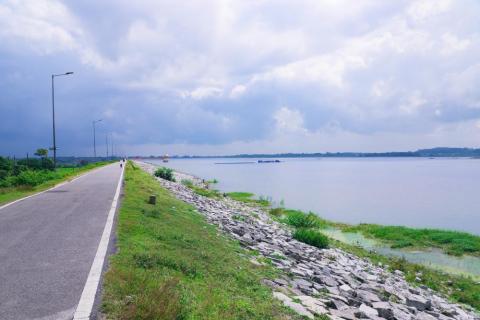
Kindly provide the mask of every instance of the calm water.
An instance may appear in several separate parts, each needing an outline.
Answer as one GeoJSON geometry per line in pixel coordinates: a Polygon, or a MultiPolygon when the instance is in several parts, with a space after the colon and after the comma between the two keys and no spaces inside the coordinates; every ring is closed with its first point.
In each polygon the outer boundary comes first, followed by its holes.
{"type": "MultiPolygon", "coordinates": [[[[373,159],[341,158],[323,159],[283,159],[281,163],[259,164],[214,164],[220,162],[251,161],[257,160],[233,159],[171,159],[167,166],[202,178],[219,180],[217,188],[223,191],[248,191],[260,196],[270,197],[273,201],[278,203],[283,200],[285,207],[311,211],[330,220],[351,223],[367,222],[372,223],[462,230],[480,234],[480,160],[472,159],[427,159],[387,158],[373,159]]],[[[150,161],[153,163],[165,165],[160,161],[150,161]]]]}

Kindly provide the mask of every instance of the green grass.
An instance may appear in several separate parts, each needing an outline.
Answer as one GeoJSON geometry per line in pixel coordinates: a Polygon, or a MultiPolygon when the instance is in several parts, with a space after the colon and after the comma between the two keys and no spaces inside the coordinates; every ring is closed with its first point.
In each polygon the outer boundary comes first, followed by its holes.
{"type": "Polygon", "coordinates": [[[327,248],[328,246],[329,240],[327,236],[318,231],[310,229],[297,229],[293,234],[293,238],[297,240],[316,247],[321,249],[323,248],[327,248]]]}
{"type": "Polygon", "coordinates": [[[321,218],[312,212],[306,213],[302,211],[298,210],[279,208],[274,208],[269,210],[269,213],[279,221],[288,225],[292,226],[296,228],[324,228],[328,227],[331,223],[321,218]]]}
{"type": "Polygon", "coordinates": [[[226,194],[231,198],[237,201],[249,204],[260,205],[258,206],[266,207],[270,206],[270,201],[267,201],[269,200],[263,198],[257,199],[254,198],[254,194],[246,192],[230,192],[226,194]]]}
{"type": "Polygon", "coordinates": [[[407,262],[405,259],[384,256],[364,249],[360,247],[347,244],[336,240],[330,239],[330,244],[353,254],[359,257],[368,259],[375,264],[381,263],[391,271],[398,270],[404,272],[406,281],[414,285],[425,285],[434,290],[443,294],[453,301],[469,305],[480,311],[480,284],[476,280],[469,277],[449,274],[420,265],[407,262]],[[417,274],[421,273],[420,281],[417,280],[417,274]]]}
{"type": "Polygon", "coordinates": [[[215,227],[206,223],[203,216],[196,212],[193,207],[177,199],[161,186],[150,176],[129,162],[127,166],[125,178],[125,194],[119,214],[117,233],[118,252],[111,258],[110,268],[105,276],[102,309],[108,319],[213,319],[302,319],[273,299],[270,289],[261,284],[261,279],[277,277],[279,272],[269,266],[255,266],[247,260],[254,255],[242,249],[238,243],[219,234],[215,227]],[[150,194],[157,194],[157,204],[153,206],[146,203],[150,194]]]}
{"type": "Polygon", "coordinates": [[[346,232],[360,232],[366,236],[386,241],[393,248],[403,248],[407,247],[424,248],[429,248],[434,247],[442,249],[445,253],[459,256],[465,254],[480,256],[480,237],[463,232],[431,229],[418,229],[399,226],[384,226],[372,224],[361,224],[354,226],[345,226],[341,229],[346,232]]]}
{"type": "Polygon", "coordinates": [[[35,193],[43,191],[52,187],[57,184],[62,182],[73,178],[85,172],[104,165],[111,163],[112,162],[98,162],[96,163],[92,163],[82,167],[76,168],[58,168],[50,175],[52,179],[40,184],[33,187],[31,186],[20,186],[14,187],[0,188],[0,205],[16,200],[35,193]]]}

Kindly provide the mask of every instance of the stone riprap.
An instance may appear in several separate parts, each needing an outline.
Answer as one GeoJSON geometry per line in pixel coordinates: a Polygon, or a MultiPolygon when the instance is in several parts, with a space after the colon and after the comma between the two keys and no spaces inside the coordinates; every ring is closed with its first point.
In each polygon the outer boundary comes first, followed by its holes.
{"type": "MultiPolygon", "coordinates": [[[[176,183],[157,178],[161,184],[179,199],[193,205],[211,223],[230,236],[238,240],[246,248],[257,251],[262,256],[271,260],[275,267],[282,270],[284,275],[277,279],[262,281],[267,285],[273,288],[275,297],[288,307],[307,318],[314,319],[314,315],[326,314],[332,319],[376,319],[421,320],[474,319],[479,320],[480,316],[471,309],[450,302],[439,294],[424,286],[415,287],[407,283],[401,271],[397,270],[392,273],[379,266],[337,248],[319,249],[293,239],[289,228],[271,219],[267,212],[260,208],[254,207],[226,198],[219,200],[207,198],[199,195],[180,183],[176,183]]],[[[201,185],[202,180],[188,175],[175,173],[178,181],[189,179],[201,185]]],[[[152,175],[156,167],[148,163],[136,162],[143,169],[152,175]]],[[[258,260],[252,258],[252,263],[259,264],[258,260]]]]}

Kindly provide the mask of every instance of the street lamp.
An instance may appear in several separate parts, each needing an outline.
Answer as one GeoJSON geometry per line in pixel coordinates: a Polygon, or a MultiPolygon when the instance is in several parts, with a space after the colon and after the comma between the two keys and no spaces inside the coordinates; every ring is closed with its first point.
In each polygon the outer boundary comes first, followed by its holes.
{"type": "Polygon", "coordinates": [[[54,168],[56,168],[56,149],[57,151],[56,142],[55,123],[55,112],[54,93],[54,78],[57,77],[62,76],[71,75],[74,73],[72,72],[65,72],[67,73],[59,74],[52,74],[51,76],[52,90],[52,110],[53,130],[53,147],[49,149],[53,150],[54,156],[53,155],[54,168]]]}
{"type": "Polygon", "coordinates": [[[96,137],[95,124],[102,121],[102,119],[100,119],[92,121],[93,129],[93,138],[94,154],[94,158],[95,160],[97,156],[96,155],[96,137]]]}
{"type": "Polygon", "coordinates": [[[114,146],[113,137],[113,133],[111,133],[111,137],[110,141],[111,145],[111,153],[110,155],[113,160],[114,155],[114,151],[113,147],[114,149],[113,144],[114,146]]]}
{"type": "Polygon", "coordinates": [[[106,157],[108,161],[108,154],[109,150],[108,143],[108,131],[105,135],[106,145],[106,157]]]}

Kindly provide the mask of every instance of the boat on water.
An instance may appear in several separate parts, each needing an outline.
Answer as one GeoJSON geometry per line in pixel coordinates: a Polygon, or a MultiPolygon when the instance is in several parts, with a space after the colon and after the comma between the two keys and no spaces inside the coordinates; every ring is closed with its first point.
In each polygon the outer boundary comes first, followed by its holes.
{"type": "Polygon", "coordinates": [[[167,163],[169,160],[169,156],[170,155],[166,154],[162,157],[162,162],[167,163]]]}
{"type": "Polygon", "coordinates": [[[273,160],[258,160],[258,163],[280,163],[281,161],[277,159],[273,160]]]}

